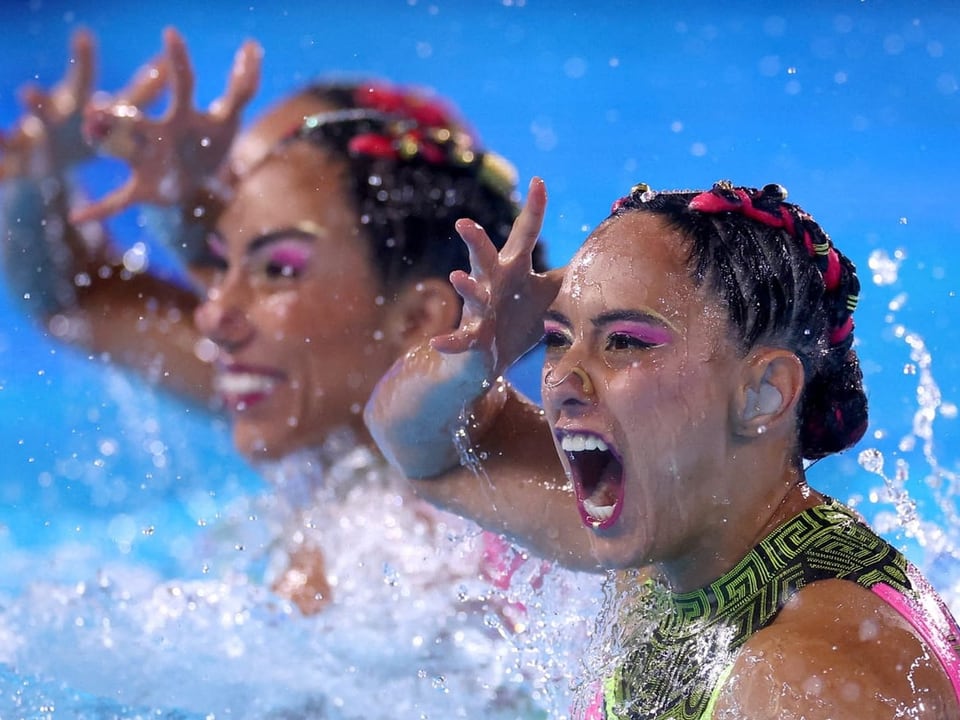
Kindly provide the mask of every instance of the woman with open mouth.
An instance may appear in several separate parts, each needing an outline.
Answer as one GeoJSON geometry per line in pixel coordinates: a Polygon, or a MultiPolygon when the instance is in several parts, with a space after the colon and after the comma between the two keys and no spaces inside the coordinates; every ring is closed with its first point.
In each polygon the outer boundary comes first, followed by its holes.
{"type": "Polygon", "coordinates": [[[534,273],[528,260],[547,205],[543,181],[533,180],[523,213],[502,252],[496,252],[480,226],[466,219],[457,226],[471,253],[472,271],[450,276],[466,305],[461,327],[400,359],[381,381],[367,406],[366,421],[388,458],[413,479],[421,495],[510,535],[542,554],[585,569],[638,569],[637,604],[661,589],[648,622],[626,641],[611,669],[595,679],[596,695],[581,711],[588,718],[832,718],[877,717],[951,718],[960,716],[960,634],[946,607],[908,561],[841,504],[815,490],[806,481],[808,463],[852,447],[867,430],[867,401],[853,341],[853,313],[860,293],[856,270],[814,220],[774,184],[759,190],[720,182],[708,191],[658,192],[639,184],[590,235],[561,277],[534,273]],[[502,381],[503,371],[541,337],[546,347],[541,410],[502,381]]]}

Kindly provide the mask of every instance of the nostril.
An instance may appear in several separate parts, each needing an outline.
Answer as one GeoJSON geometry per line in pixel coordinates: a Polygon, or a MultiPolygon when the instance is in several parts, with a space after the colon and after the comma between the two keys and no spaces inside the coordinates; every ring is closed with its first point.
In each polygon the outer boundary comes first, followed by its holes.
{"type": "Polygon", "coordinates": [[[245,312],[238,309],[230,309],[224,310],[215,303],[208,302],[199,308],[196,315],[197,326],[200,331],[224,350],[231,352],[247,343],[253,335],[253,328],[247,317],[245,312]]]}

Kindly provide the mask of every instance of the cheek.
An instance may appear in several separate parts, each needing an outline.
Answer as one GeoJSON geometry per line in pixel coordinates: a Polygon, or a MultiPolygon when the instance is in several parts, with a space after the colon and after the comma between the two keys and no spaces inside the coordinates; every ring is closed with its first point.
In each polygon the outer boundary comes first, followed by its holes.
{"type": "Polygon", "coordinates": [[[299,294],[295,291],[271,293],[261,302],[261,306],[265,312],[271,316],[276,320],[285,322],[291,317],[292,311],[295,313],[299,300],[299,294]]]}
{"type": "Polygon", "coordinates": [[[671,372],[653,372],[647,369],[613,375],[607,385],[605,403],[621,429],[629,437],[633,452],[650,457],[663,455],[679,445],[691,426],[697,424],[696,417],[700,415],[695,392],[688,383],[690,379],[671,372]]]}
{"type": "Polygon", "coordinates": [[[318,320],[322,322],[323,315],[304,301],[300,293],[294,291],[271,293],[259,303],[259,316],[257,320],[261,333],[275,341],[285,341],[298,343],[315,338],[318,320]]]}

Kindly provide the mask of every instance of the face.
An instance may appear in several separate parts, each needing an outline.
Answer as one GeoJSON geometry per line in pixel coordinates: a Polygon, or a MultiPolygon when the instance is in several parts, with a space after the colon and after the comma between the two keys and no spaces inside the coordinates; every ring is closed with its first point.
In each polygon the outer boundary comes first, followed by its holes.
{"type": "Polygon", "coordinates": [[[569,266],[559,294],[545,322],[546,354],[543,382],[543,400],[561,458],[573,482],[582,520],[594,531],[597,560],[612,568],[681,562],[708,536],[709,523],[717,522],[717,509],[729,500],[722,483],[714,482],[730,450],[729,406],[738,359],[722,309],[705,289],[694,287],[684,263],[687,245],[683,237],[654,215],[634,212],[607,221],[588,239],[569,266]]]}
{"type": "Polygon", "coordinates": [[[254,166],[237,185],[235,195],[220,217],[213,243],[224,267],[196,316],[198,328],[218,345],[218,390],[234,417],[234,439],[239,450],[249,457],[278,457],[300,448],[319,445],[334,428],[351,427],[363,438],[362,408],[373,386],[399,352],[388,341],[387,315],[381,287],[356,213],[344,189],[344,166],[314,147],[300,141],[254,166]]]}

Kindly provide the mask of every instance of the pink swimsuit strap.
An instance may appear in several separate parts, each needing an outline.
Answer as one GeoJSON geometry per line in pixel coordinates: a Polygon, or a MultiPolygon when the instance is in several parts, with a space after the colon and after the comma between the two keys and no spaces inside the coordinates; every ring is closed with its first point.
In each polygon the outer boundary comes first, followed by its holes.
{"type": "Polygon", "coordinates": [[[897,611],[918,633],[939,661],[952,684],[960,704],[960,629],[947,610],[942,600],[925,579],[912,565],[908,569],[909,578],[914,591],[913,595],[905,594],[882,582],[873,586],[871,590],[897,611]]]}

